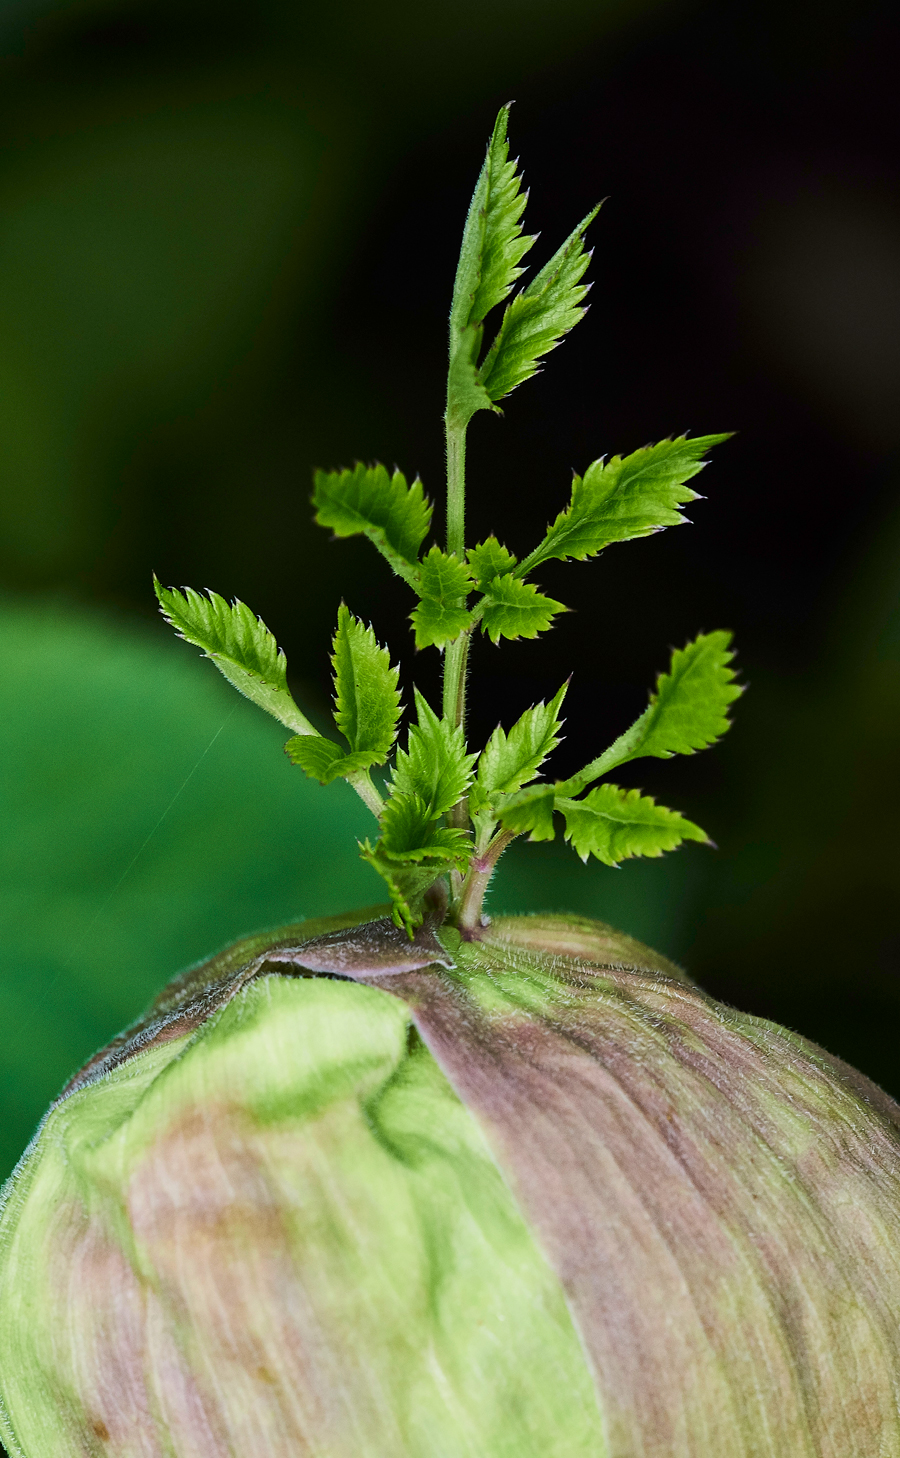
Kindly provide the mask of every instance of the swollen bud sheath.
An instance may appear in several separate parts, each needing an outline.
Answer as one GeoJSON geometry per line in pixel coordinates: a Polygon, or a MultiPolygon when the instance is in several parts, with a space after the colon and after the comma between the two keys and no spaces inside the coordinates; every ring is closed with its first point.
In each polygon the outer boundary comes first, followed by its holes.
{"type": "Polygon", "coordinates": [[[7,1188],[0,1223],[0,1428],[11,1454],[34,1458],[297,1458],[470,1458],[878,1458],[900,1452],[900,1108],[864,1078],[790,1032],[714,1003],[656,954],[596,923],[564,918],[503,918],[472,943],[426,926],[412,943],[388,921],[315,923],[240,945],[173,983],[140,1025],[91,1062],[50,1111],[7,1188]]]}

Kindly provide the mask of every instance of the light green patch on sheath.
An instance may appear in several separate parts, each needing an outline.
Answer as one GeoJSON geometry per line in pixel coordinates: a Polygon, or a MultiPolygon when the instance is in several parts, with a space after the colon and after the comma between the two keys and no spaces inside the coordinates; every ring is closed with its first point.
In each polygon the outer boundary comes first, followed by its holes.
{"type": "MultiPolygon", "coordinates": [[[[228,1453],[281,1452],[292,1421],[321,1458],[605,1458],[607,1451],[591,1376],[559,1285],[496,1167],[479,1127],[411,1028],[407,1006],[387,993],[347,982],[267,976],[255,981],[191,1037],[145,1053],[53,1110],[13,1182],[0,1224],[0,1379],[12,1452],[40,1458],[145,1449],[97,1446],[90,1436],[104,1400],[92,1383],[90,1354],[107,1340],[93,1314],[91,1284],[79,1283],[86,1241],[100,1241],[124,1267],[116,1290],[135,1289],[158,1348],[162,1331],[203,1402],[217,1402],[228,1453]],[[249,1375],[239,1350],[251,1338],[261,1382],[249,1375]],[[316,1350],[292,1369],[291,1341],[313,1342],[316,1350]],[[274,1270],[284,1302],[263,1299],[264,1284],[274,1270]]],[[[146,1354],[138,1358],[148,1414],[163,1452],[180,1451],[171,1393],[146,1354]]]]}

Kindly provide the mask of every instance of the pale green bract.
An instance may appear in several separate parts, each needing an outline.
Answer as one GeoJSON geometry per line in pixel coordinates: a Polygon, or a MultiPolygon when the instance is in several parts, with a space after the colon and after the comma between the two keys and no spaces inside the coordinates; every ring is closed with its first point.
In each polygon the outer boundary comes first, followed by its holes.
{"type": "Polygon", "coordinates": [[[604,1458],[606,1446],[593,1380],[558,1277],[506,1184],[484,1133],[413,1029],[409,1008],[386,992],[344,981],[264,976],[196,1030],[145,1051],[51,1111],[0,1216],[4,1298],[0,1342],[4,1406],[0,1426],[13,1458],[72,1458],[83,1453],[253,1454],[423,1458],[476,1451],[483,1458],[604,1458]],[[170,1263],[179,1251],[182,1283],[170,1263]]]}

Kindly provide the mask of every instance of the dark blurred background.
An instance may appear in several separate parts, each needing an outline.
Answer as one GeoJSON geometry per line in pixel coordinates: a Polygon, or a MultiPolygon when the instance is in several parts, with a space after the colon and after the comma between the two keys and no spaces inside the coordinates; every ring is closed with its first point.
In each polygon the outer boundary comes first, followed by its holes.
{"type": "Polygon", "coordinates": [[[184,964],[259,926],[381,899],[380,883],[354,854],[368,817],[344,785],[321,792],[285,762],[280,729],[234,695],[195,651],[172,640],[154,613],[149,575],[244,597],[279,635],[301,700],[321,715],[328,704],[327,648],[340,595],[403,655],[405,684],[437,689],[437,654],[412,655],[406,592],[364,542],[332,543],[310,523],[310,468],[365,458],[397,463],[441,500],[445,322],[463,217],[497,106],[516,97],[510,133],[530,185],[536,266],[599,196],[590,316],[498,418],[477,416],[470,433],[470,527],[526,552],[566,499],[571,469],[675,432],[738,431],[705,472],[691,527],[611,549],[593,564],[545,567],[541,585],[576,609],[540,642],[475,648],[472,725],[476,740],[575,673],[559,774],[594,754],[638,713],[670,647],[703,628],[733,627],[748,691],[720,748],[684,761],[643,761],[621,776],[699,820],[719,844],[610,872],[558,846],[514,846],[499,874],[494,909],[571,908],[610,920],[680,959],[713,994],[804,1031],[900,1095],[900,869],[893,839],[900,814],[900,203],[897,190],[897,9],[874,1],[460,0],[452,6],[258,0],[240,7],[200,0],[7,0],[0,19],[0,772],[3,788],[0,906],[0,1167],[9,1169],[60,1082],[184,964]]]}

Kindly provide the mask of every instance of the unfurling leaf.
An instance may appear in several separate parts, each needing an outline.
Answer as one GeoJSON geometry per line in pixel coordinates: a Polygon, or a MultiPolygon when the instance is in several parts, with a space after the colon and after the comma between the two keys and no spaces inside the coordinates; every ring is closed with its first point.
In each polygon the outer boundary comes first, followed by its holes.
{"type": "Polygon", "coordinates": [[[398,574],[414,587],[418,580],[417,560],[421,545],[429,530],[432,508],[423,491],[422,483],[417,479],[409,487],[402,472],[395,471],[391,477],[381,464],[370,467],[358,464],[352,470],[315,472],[313,502],[316,509],[316,521],[340,537],[364,534],[375,544],[398,574]]]}
{"type": "Polygon", "coordinates": [[[597,460],[586,470],[584,478],[574,477],[570,506],[558,516],[541,543],[516,570],[522,577],[549,558],[585,560],[612,543],[648,535],[667,526],[682,524],[687,520],[676,508],[698,498],[698,494],[686,485],[707,463],[701,458],[715,445],[729,438],[728,433],[691,438],[679,437],[640,449],[624,458],[615,456],[608,461],[597,460]]]}
{"type": "Polygon", "coordinates": [[[407,751],[398,751],[393,776],[394,794],[418,796],[429,808],[430,817],[436,818],[447,811],[461,799],[471,783],[476,754],[467,752],[462,726],[455,727],[436,715],[417,689],[415,695],[418,723],[410,727],[407,751]]]}
{"type": "Polygon", "coordinates": [[[445,553],[435,545],[422,560],[418,590],[422,595],[422,600],[411,616],[415,631],[416,647],[440,646],[453,639],[471,625],[471,614],[466,606],[466,600],[473,587],[472,575],[467,565],[456,557],[445,553]]]}
{"type": "Polygon", "coordinates": [[[386,883],[391,903],[391,915],[394,925],[404,929],[409,939],[413,938],[416,928],[423,924],[425,911],[425,896],[438,878],[454,869],[454,863],[424,862],[387,857],[380,841],[373,846],[367,839],[360,846],[360,855],[386,883]]]}
{"type": "Polygon", "coordinates": [[[354,753],[369,756],[369,764],[384,763],[393,744],[400,715],[400,697],[397,689],[398,669],[391,666],[388,651],[379,646],[371,627],[367,628],[341,603],[333,646],[335,693],[335,722],[354,753]]]}
{"type": "Polygon", "coordinates": [[[154,575],[154,586],[163,616],[183,639],[201,648],[234,687],[298,735],[315,735],[315,729],[296,704],[287,685],[285,656],[269,629],[242,601],[236,599],[231,605],[214,591],[204,595],[188,587],[182,591],[164,588],[154,575]]]}
{"type": "Polygon", "coordinates": [[[732,668],[731,633],[722,630],[700,636],[683,649],[673,651],[669,673],[659,676],[647,710],[603,754],[558,788],[560,794],[573,795],[617,766],[640,757],[668,758],[677,753],[691,754],[712,744],[729,729],[728,708],[742,693],[732,668]]]}
{"type": "Polygon", "coordinates": [[[484,541],[468,551],[467,555],[473,575],[479,590],[485,591],[488,585],[498,576],[510,573],[516,565],[517,559],[495,536],[491,536],[484,541]]]}
{"type": "Polygon", "coordinates": [[[387,801],[381,819],[382,836],[379,843],[385,855],[392,859],[418,861],[444,861],[456,864],[464,864],[472,850],[468,834],[458,829],[447,829],[438,825],[428,803],[420,795],[395,793],[387,801]]]}
{"type": "Polygon", "coordinates": [[[563,684],[549,704],[542,702],[527,710],[513,726],[508,735],[499,725],[489,738],[478,764],[478,783],[487,794],[501,793],[513,794],[534,777],[547,757],[559,745],[562,722],[559,713],[569,682],[563,684]]]}
{"type": "Polygon", "coordinates": [[[564,604],[542,594],[531,584],[523,582],[509,572],[493,579],[486,587],[486,599],[482,619],[483,630],[496,645],[501,637],[510,639],[536,637],[548,628],[554,616],[567,610],[564,604]]]}
{"type": "Polygon", "coordinates": [[[423,895],[437,879],[452,870],[464,870],[471,854],[472,844],[468,834],[458,829],[449,829],[438,825],[430,804],[420,795],[413,793],[393,793],[385,805],[381,817],[381,835],[374,847],[368,840],[361,844],[361,855],[386,881],[391,893],[394,924],[405,927],[410,937],[423,919],[423,895]]]}
{"type": "Polygon", "coordinates": [[[478,373],[478,378],[492,401],[497,402],[538,371],[538,361],[560,343],[563,336],[578,323],[586,311],[583,301],[590,287],[579,283],[591,259],[584,247],[584,232],[599,211],[599,204],[580,223],[553,257],[526,287],[507,306],[500,329],[478,373]]]}
{"type": "Polygon", "coordinates": [[[615,866],[623,860],[637,856],[656,857],[675,848],[685,839],[709,843],[704,831],[678,813],[656,804],[652,797],[643,797],[637,789],[625,790],[611,784],[604,784],[593,790],[581,800],[556,798],[556,808],[562,811],[566,819],[566,837],[584,862],[591,853],[607,866],[615,866]]]}

